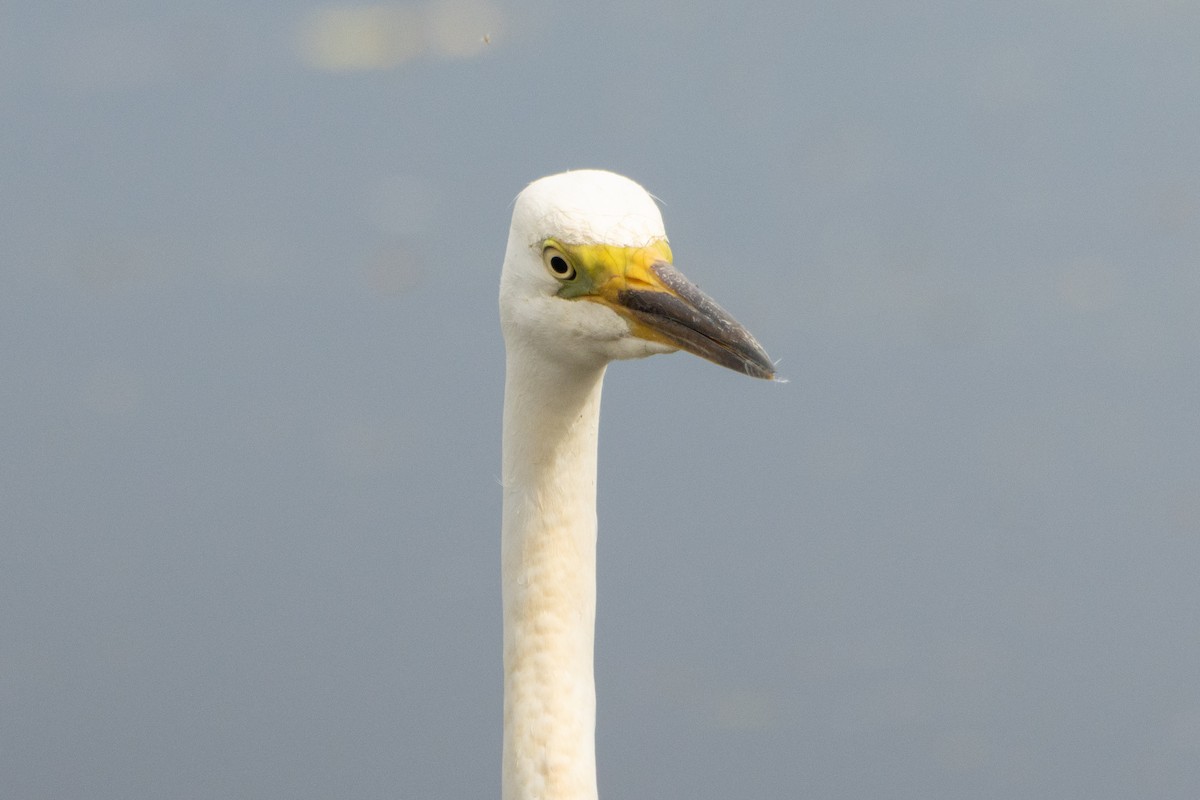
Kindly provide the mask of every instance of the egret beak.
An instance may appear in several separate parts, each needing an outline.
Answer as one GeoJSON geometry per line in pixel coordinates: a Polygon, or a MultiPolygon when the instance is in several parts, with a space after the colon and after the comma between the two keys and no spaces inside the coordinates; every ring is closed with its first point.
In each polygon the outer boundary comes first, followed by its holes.
{"type": "Polygon", "coordinates": [[[565,299],[585,300],[605,305],[626,319],[634,336],[689,352],[720,365],[757,378],[774,379],[774,365],[762,347],[742,325],[673,267],[671,251],[665,239],[640,247],[599,244],[565,244],[548,238],[542,242],[543,256],[548,252],[569,258],[573,271],[557,293],[565,299]]]}
{"type": "Polygon", "coordinates": [[[635,261],[629,264],[625,286],[603,294],[608,304],[628,319],[636,335],[673,346],[752,377],[772,379],[776,369],[765,351],[748,330],[666,261],[657,260],[643,266],[635,261]]]}

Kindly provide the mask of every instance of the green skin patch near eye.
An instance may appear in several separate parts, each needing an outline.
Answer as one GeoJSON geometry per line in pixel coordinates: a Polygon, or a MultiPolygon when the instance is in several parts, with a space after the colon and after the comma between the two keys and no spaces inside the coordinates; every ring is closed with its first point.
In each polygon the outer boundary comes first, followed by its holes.
{"type": "Polygon", "coordinates": [[[643,247],[630,247],[596,244],[565,245],[548,238],[541,244],[544,252],[548,247],[557,250],[570,260],[576,274],[574,278],[564,281],[557,294],[564,299],[580,298],[632,287],[647,286],[646,277],[653,263],[662,262],[672,263],[673,257],[667,240],[659,240],[643,247]],[[612,281],[620,282],[614,287],[606,286],[612,281]]]}

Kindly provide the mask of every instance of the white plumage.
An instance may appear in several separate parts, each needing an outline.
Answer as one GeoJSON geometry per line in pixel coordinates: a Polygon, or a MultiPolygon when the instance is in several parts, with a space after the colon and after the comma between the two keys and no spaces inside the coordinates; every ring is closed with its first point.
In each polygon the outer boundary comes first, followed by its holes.
{"type": "Polygon", "coordinates": [[[608,172],[584,169],[544,178],[528,186],[516,200],[500,287],[501,324],[507,346],[503,441],[502,575],[505,685],[502,795],[505,800],[583,800],[597,797],[594,745],[595,712],[593,646],[596,599],[596,469],[601,386],[607,362],[684,349],[756,377],[772,378],[774,366],[750,334],[673,269],[661,215],[651,196],[635,182],[608,172]]]}

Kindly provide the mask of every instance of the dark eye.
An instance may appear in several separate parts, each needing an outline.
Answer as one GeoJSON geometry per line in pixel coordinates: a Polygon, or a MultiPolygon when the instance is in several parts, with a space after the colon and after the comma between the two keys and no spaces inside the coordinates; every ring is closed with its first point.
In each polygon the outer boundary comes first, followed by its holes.
{"type": "Polygon", "coordinates": [[[560,251],[553,247],[546,247],[543,252],[543,260],[547,267],[558,279],[566,281],[573,280],[576,276],[576,270],[565,255],[560,251]]]}

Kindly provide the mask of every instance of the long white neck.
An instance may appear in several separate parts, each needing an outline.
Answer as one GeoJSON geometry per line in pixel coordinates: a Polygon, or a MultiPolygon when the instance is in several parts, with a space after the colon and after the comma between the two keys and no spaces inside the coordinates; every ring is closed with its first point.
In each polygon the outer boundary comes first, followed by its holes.
{"type": "Polygon", "coordinates": [[[505,671],[502,800],[595,800],[597,793],[594,740],[595,710],[593,655],[596,597],[596,490],[597,444],[603,365],[569,368],[510,347],[507,362],[503,432],[503,476],[502,577],[505,671]]]}

